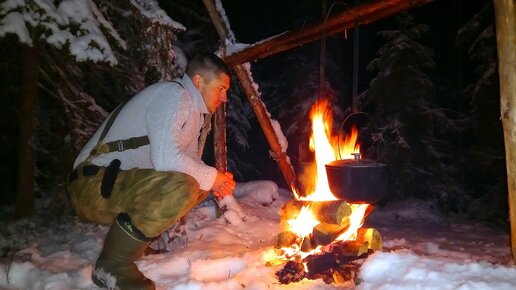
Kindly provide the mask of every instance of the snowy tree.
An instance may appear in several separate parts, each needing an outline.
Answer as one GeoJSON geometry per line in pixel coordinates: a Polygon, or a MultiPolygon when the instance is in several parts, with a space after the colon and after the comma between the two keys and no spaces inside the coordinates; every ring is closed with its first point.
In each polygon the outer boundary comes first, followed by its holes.
{"type": "Polygon", "coordinates": [[[377,52],[377,56],[368,64],[368,70],[378,73],[370,84],[370,88],[359,97],[361,110],[369,114],[372,121],[368,135],[372,136],[371,145],[367,150],[366,156],[374,158],[390,166],[393,189],[398,197],[416,196],[426,198],[439,197],[440,201],[447,202],[453,199],[460,199],[459,190],[453,180],[449,145],[445,139],[447,132],[456,129],[454,125],[436,105],[433,84],[427,73],[435,66],[431,49],[418,42],[428,29],[427,25],[415,24],[412,16],[406,13],[396,17],[398,25],[397,29],[380,31],[378,34],[386,41],[377,52]]]}
{"type": "MultiPolygon", "coordinates": [[[[109,110],[151,82],[169,79],[180,74],[182,62],[173,48],[175,34],[185,29],[181,24],[171,19],[154,0],[97,1],[89,0],[69,0],[67,1],[5,1],[0,6],[0,36],[16,35],[19,41],[27,46],[40,64],[41,78],[32,80],[45,90],[39,95],[55,97],[67,114],[67,121],[60,118],[60,114],[51,114],[47,111],[40,111],[38,126],[43,131],[36,134],[30,133],[28,147],[38,148],[38,163],[46,163],[45,169],[50,169],[49,162],[62,169],[53,175],[61,176],[59,183],[64,184],[62,177],[66,174],[76,153],[94,132],[109,110]],[[56,125],[68,127],[65,133],[56,134],[56,125]],[[56,142],[62,146],[55,146],[56,142]]],[[[25,117],[22,113],[21,120],[32,120],[32,112],[25,117]]],[[[26,176],[34,174],[29,170],[22,170],[26,176]]],[[[49,106],[40,106],[40,110],[50,110],[49,106]]],[[[32,187],[33,182],[24,182],[28,187],[32,187]]],[[[34,150],[24,150],[29,154],[34,150]]],[[[25,192],[30,188],[26,188],[20,192],[25,192]]]]}

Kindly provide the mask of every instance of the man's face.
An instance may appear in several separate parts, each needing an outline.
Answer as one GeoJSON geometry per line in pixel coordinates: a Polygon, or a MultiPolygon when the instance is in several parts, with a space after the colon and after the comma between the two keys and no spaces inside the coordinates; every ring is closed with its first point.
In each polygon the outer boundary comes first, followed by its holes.
{"type": "Polygon", "coordinates": [[[223,103],[227,102],[227,91],[230,86],[230,77],[224,73],[220,73],[209,80],[199,75],[195,75],[201,78],[199,79],[194,79],[194,83],[199,90],[203,98],[207,108],[210,113],[215,112],[218,107],[223,103]],[[198,81],[198,83],[195,82],[198,81]]]}

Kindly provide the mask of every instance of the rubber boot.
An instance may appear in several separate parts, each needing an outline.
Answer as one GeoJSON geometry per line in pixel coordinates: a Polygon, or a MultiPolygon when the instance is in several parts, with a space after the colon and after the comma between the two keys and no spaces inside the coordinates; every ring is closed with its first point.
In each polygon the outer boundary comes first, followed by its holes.
{"type": "Polygon", "coordinates": [[[131,222],[129,215],[125,213],[120,213],[111,226],[104,242],[104,245],[100,255],[96,262],[92,277],[93,282],[98,286],[110,289],[129,290],[154,290],[155,286],[153,282],[142,274],[138,269],[134,262],[141,258],[146,248],[150,245],[151,239],[146,238],[131,222]]]}

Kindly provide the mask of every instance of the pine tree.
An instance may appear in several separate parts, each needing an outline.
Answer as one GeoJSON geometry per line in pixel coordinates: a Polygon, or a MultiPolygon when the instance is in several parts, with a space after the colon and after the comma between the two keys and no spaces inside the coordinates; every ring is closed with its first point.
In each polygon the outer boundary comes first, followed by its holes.
{"type": "Polygon", "coordinates": [[[369,129],[371,140],[371,146],[367,148],[366,155],[390,166],[392,189],[398,197],[414,196],[424,198],[439,197],[441,201],[448,202],[453,199],[460,199],[459,189],[453,180],[449,145],[444,138],[448,131],[457,129],[436,105],[434,98],[434,84],[427,74],[435,65],[431,49],[418,42],[429,28],[424,24],[416,24],[411,14],[402,14],[396,17],[398,28],[377,33],[386,41],[377,52],[377,56],[368,64],[368,70],[377,74],[370,84],[370,88],[361,95],[359,99],[361,110],[369,114],[373,124],[369,129]]]}

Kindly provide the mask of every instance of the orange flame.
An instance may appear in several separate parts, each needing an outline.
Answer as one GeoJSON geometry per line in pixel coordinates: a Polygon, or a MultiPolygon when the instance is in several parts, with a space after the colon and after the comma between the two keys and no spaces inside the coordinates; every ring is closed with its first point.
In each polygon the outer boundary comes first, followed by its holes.
{"type": "Polygon", "coordinates": [[[345,137],[332,135],[331,127],[333,118],[331,110],[328,106],[328,100],[321,100],[314,104],[310,112],[310,117],[312,121],[312,133],[310,137],[310,150],[315,153],[315,171],[308,174],[313,177],[312,184],[307,188],[315,188],[314,191],[303,197],[299,196],[294,187],[293,191],[297,199],[311,201],[322,201],[337,200],[329,188],[325,165],[330,162],[340,159],[353,159],[353,153],[360,153],[360,147],[357,143],[358,131],[353,127],[351,134],[345,137]]]}
{"type": "MultiPolygon", "coordinates": [[[[310,112],[310,116],[312,123],[312,133],[310,137],[310,149],[315,153],[315,169],[307,174],[311,183],[306,187],[314,190],[305,196],[300,196],[294,187],[291,188],[297,200],[312,201],[328,201],[337,199],[330,190],[325,165],[330,162],[340,159],[354,159],[353,153],[360,153],[360,147],[357,143],[358,131],[354,126],[350,135],[344,137],[340,136],[334,136],[331,129],[332,123],[332,114],[331,110],[328,106],[328,100],[323,100],[315,103],[310,112]]],[[[287,221],[288,231],[294,233],[297,237],[296,241],[289,247],[282,248],[283,254],[279,258],[289,260],[298,258],[303,259],[308,256],[321,251],[322,246],[320,245],[308,252],[304,252],[300,249],[304,239],[309,236],[320,222],[311,210],[309,206],[303,206],[300,211],[293,213],[287,213],[293,217],[287,221]]],[[[362,226],[368,206],[368,204],[349,204],[353,212],[341,224],[346,222],[349,226],[337,237],[335,241],[355,240],[357,236],[357,230],[362,226]]],[[[308,270],[305,264],[305,271],[309,271],[308,270]]]]}

